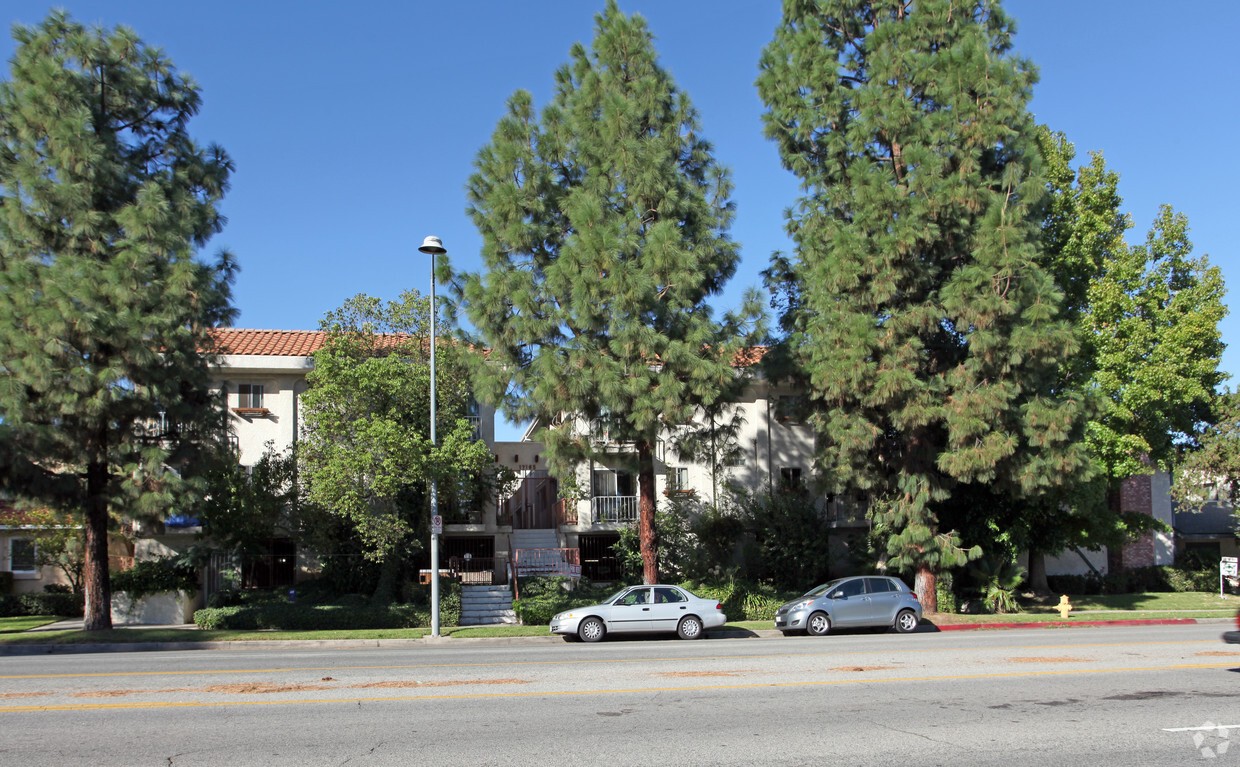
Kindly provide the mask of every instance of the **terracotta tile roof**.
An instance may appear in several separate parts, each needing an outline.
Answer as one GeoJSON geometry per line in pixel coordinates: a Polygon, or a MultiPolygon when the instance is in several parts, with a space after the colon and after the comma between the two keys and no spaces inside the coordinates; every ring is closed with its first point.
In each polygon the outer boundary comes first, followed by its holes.
{"type": "Polygon", "coordinates": [[[0,500],[0,526],[11,527],[25,527],[38,526],[42,523],[36,513],[29,510],[19,510],[7,502],[0,500]]]}
{"type": "Polygon", "coordinates": [[[210,331],[218,346],[219,354],[270,356],[309,356],[322,346],[328,334],[318,331],[254,330],[248,329],[218,328],[210,331]]]}
{"type": "Polygon", "coordinates": [[[733,359],[733,364],[738,367],[747,367],[759,364],[769,350],[769,346],[754,346],[745,348],[736,353],[733,359]]]}
{"type": "MultiPolygon", "coordinates": [[[[209,331],[219,346],[217,351],[221,354],[267,356],[310,356],[324,344],[328,334],[320,331],[259,330],[255,329],[218,328],[209,331]]],[[[744,348],[735,355],[733,364],[743,368],[758,364],[770,347],[762,346],[744,348]]],[[[399,344],[406,339],[401,335],[395,335],[390,338],[390,343],[399,344]]]]}

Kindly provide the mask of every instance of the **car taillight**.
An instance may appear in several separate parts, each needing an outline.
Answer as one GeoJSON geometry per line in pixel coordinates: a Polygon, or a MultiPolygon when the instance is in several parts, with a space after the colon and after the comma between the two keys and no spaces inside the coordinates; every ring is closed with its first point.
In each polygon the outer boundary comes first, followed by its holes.
{"type": "Polygon", "coordinates": [[[917,593],[915,592],[909,592],[909,594],[913,599],[917,600],[918,598],[917,593]]]}
{"type": "MultiPolygon", "coordinates": [[[[722,604],[717,602],[715,610],[722,611],[722,604]]],[[[1238,617],[1238,620],[1240,620],[1240,617],[1238,617]]]]}
{"type": "Polygon", "coordinates": [[[1237,628],[1240,629],[1240,612],[1238,612],[1236,618],[1237,628]]]}

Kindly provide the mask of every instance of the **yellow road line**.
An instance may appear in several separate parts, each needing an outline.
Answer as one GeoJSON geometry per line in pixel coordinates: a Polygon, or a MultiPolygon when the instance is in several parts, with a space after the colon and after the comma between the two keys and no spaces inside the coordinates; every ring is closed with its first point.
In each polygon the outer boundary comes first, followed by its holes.
{"type": "Polygon", "coordinates": [[[756,655],[668,657],[660,658],[590,659],[540,661],[508,661],[477,663],[402,664],[382,665],[299,667],[280,668],[106,672],[57,674],[0,675],[0,680],[37,679],[67,679],[108,677],[181,676],[366,670],[453,668],[480,668],[491,667],[645,663],[783,658],[845,657],[880,653],[884,655],[981,651],[1009,653],[1018,650],[1042,650],[1099,647],[1130,647],[1203,644],[1216,645],[1217,640],[1173,641],[1105,643],[1047,645],[1029,645],[984,648],[970,647],[876,649],[841,652],[791,653],[773,653],[756,655]]]}
{"type": "Polygon", "coordinates": [[[0,714],[37,712],[109,710],[177,707],[182,708],[337,703],[390,702],[424,700],[481,699],[522,698],[556,696],[575,696],[730,690],[735,689],[787,688],[882,683],[1049,676],[1055,675],[1120,673],[1124,672],[1222,668],[1231,667],[1231,663],[1218,664],[1184,664],[1165,666],[1083,670],[1059,670],[936,676],[905,677],[882,679],[851,679],[766,683],[575,691],[527,692],[342,698],[299,700],[223,701],[204,702],[184,701],[137,703],[78,704],[0,707],[0,714]]]}

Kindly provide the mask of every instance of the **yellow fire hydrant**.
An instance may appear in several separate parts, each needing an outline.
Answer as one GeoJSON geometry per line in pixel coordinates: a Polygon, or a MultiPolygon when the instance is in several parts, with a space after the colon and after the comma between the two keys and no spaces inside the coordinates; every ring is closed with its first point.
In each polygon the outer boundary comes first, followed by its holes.
{"type": "Polygon", "coordinates": [[[1059,612],[1062,618],[1067,619],[1073,608],[1067,595],[1061,595],[1061,599],[1056,608],[1059,612]]]}

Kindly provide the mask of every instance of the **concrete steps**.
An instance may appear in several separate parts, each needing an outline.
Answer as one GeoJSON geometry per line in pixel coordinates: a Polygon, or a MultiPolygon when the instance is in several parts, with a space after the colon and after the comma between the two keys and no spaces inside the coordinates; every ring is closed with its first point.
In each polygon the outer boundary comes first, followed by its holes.
{"type": "Polygon", "coordinates": [[[525,530],[519,529],[512,532],[512,548],[517,549],[555,549],[561,547],[556,531],[552,529],[535,529],[525,530]]]}
{"type": "Polygon", "coordinates": [[[463,585],[462,590],[462,606],[460,622],[461,626],[496,625],[516,625],[518,621],[512,609],[512,597],[508,586],[476,585],[463,585]]]}

